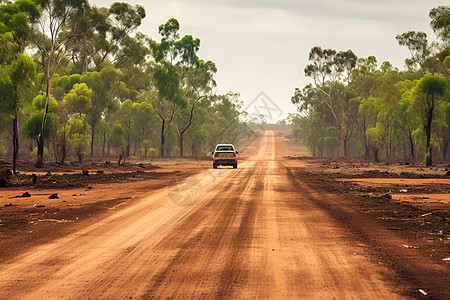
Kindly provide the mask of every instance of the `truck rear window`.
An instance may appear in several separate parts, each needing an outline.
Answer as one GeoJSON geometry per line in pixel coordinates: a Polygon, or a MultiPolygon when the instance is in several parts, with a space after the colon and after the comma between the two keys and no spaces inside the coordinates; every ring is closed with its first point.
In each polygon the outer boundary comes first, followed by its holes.
{"type": "Polygon", "coordinates": [[[218,146],[216,150],[217,151],[234,151],[233,147],[231,146],[218,146]]]}

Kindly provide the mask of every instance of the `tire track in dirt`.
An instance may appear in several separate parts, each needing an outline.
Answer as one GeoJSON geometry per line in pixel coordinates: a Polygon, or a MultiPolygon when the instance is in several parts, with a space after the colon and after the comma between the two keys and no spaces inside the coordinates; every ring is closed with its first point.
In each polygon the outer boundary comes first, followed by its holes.
{"type": "MultiPolygon", "coordinates": [[[[213,193],[206,191],[207,197],[211,200],[204,206],[200,207],[193,213],[188,216],[169,234],[167,240],[156,246],[162,252],[180,243],[180,237],[189,237],[179,246],[180,250],[167,267],[160,271],[155,276],[156,280],[151,283],[145,297],[153,296],[158,298],[173,297],[177,298],[198,297],[208,295],[208,297],[217,297],[230,293],[229,289],[233,286],[228,281],[237,279],[234,276],[239,263],[246,254],[242,249],[251,237],[252,220],[254,213],[254,205],[242,195],[252,194],[254,187],[254,162],[245,162],[240,164],[241,170],[219,170],[221,175],[228,173],[229,177],[220,177],[225,189],[212,188],[213,193]],[[186,293],[183,288],[193,281],[198,282],[194,289],[186,293]]],[[[264,146],[259,150],[264,151],[264,146]]]]}
{"type": "Polygon", "coordinates": [[[399,282],[403,289],[405,294],[414,297],[420,296],[418,290],[421,289],[428,291],[428,298],[445,299],[448,297],[448,290],[447,286],[450,284],[448,268],[442,264],[438,265],[430,259],[418,249],[406,249],[401,245],[413,245],[414,243],[398,236],[391,230],[382,225],[370,216],[365,215],[357,210],[359,206],[344,197],[324,191],[317,193],[318,187],[314,185],[310,186],[303,178],[301,172],[296,172],[292,169],[288,168],[288,172],[292,182],[300,186],[303,190],[308,191],[308,201],[334,219],[341,223],[349,232],[349,236],[353,235],[356,243],[363,244],[372,260],[385,265],[394,272],[389,272],[387,279],[395,282],[399,282]]]}

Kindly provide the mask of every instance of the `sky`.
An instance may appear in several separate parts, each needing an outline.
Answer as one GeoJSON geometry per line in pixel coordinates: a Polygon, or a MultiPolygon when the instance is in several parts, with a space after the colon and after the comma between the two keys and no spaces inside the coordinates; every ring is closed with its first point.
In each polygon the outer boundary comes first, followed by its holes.
{"type": "MultiPolygon", "coordinates": [[[[315,46],[343,51],[350,49],[359,57],[375,56],[380,64],[384,61],[389,61],[397,68],[404,69],[404,59],[410,56],[406,47],[400,47],[395,39],[396,35],[411,30],[426,32],[431,41],[435,37],[430,27],[428,14],[430,9],[442,5],[448,5],[448,0],[281,0],[148,0],[144,1],[122,0],[133,5],[138,4],[144,7],[147,15],[138,30],[159,41],[158,26],[175,17],[180,22],[180,35],[189,34],[202,40],[198,54],[201,59],[214,61],[218,69],[215,78],[217,82],[217,93],[223,94],[229,91],[240,93],[244,108],[248,113],[250,118],[262,114],[269,123],[274,123],[297,110],[290,100],[296,87],[302,88],[312,80],[305,77],[303,71],[308,62],[309,50],[315,46]]],[[[105,0],[97,0],[90,3],[100,7],[108,7],[115,1],[105,0]]]]}

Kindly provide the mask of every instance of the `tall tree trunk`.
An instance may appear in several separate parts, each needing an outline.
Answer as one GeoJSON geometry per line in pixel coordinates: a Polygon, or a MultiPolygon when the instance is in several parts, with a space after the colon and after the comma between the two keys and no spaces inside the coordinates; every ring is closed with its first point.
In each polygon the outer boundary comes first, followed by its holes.
{"type": "Polygon", "coordinates": [[[426,166],[432,166],[432,154],[431,135],[431,128],[432,122],[433,110],[430,110],[427,117],[427,125],[425,126],[426,136],[426,166]]]}
{"type": "Polygon", "coordinates": [[[66,146],[66,142],[64,142],[62,146],[62,154],[61,163],[63,164],[65,160],[67,152],[66,146]]]}
{"type": "MultiPolygon", "coordinates": [[[[38,138],[38,153],[37,161],[35,166],[38,168],[42,168],[43,166],[44,154],[44,147],[46,123],[47,122],[48,112],[50,97],[50,89],[51,83],[50,84],[51,77],[47,73],[47,82],[46,95],[46,99],[44,113],[42,123],[40,136],[38,138]]],[[[51,72],[48,69],[48,73],[51,72]]]]}
{"type": "Polygon", "coordinates": [[[161,139],[160,156],[163,157],[164,157],[165,140],[165,131],[164,129],[165,125],[165,121],[166,120],[162,119],[161,132],[161,139]]]}
{"type": "Polygon", "coordinates": [[[374,147],[373,150],[375,163],[376,161],[378,164],[379,160],[379,154],[378,156],[379,152],[379,148],[378,147],[374,147]]]}
{"type": "Polygon", "coordinates": [[[432,149],[431,145],[427,143],[426,158],[426,166],[432,166],[432,149]]]}
{"type": "Polygon", "coordinates": [[[449,141],[448,139],[444,139],[444,143],[442,149],[443,160],[445,161],[447,160],[447,156],[449,147],[449,141]]]}
{"type": "MultiPolygon", "coordinates": [[[[183,136],[184,134],[191,125],[193,120],[194,111],[196,107],[195,104],[193,104],[190,111],[190,116],[189,121],[187,125],[178,135],[179,135],[180,157],[183,157],[183,136]]],[[[197,99],[198,102],[202,97],[202,96],[197,99]]]]}
{"type": "Polygon", "coordinates": [[[344,139],[344,157],[347,157],[348,156],[347,149],[347,144],[348,140],[346,139],[344,139]]]}
{"type": "Polygon", "coordinates": [[[95,127],[94,122],[91,127],[91,158],[93,157],[94,153],[94,141],[95,127]]]}
{"type": "Polygon", "coordinates": [[[103,135],[102,148],[102,159],[106,158],[105,157],[105,153],[106,139],[106,130],[105,130],[103,135]]]}
{"type": "Polygon", "coordinates": [[[365,149],[365,160],[368,160],[370,156],[369,153],[369,147],[367,139],[366,130],[366,120],[364,116],[363,123],[363,134],[365,149]]]}
{"type": "Polygon", "coordinates": [[[17,118],[15,115],[13,122],[13,174],[17,173],[16,172],[16,163],[18,155],[19,144],[18,135],[18,123],[17,118]]]}
{"type": "Polygon", "coordinates": [[[345,157],[344,139],[342,129],[339,125],[338,132],[338,140],[339,146],[338,153],[338,157],[341,158],[345,157]]]}
{"type": "Polygon", "coordinates": [[[413,138],[411,133],[408,137],[410,145],[410,150],[412,161],[415,161],[415,150],[413,138]]]}
{"type": "Polygon", "coordinates": [[[425,160],[426,166],[431,166],[432,164],[432,156],[431,135],[431,117],[428,121],[428,126],[425,127],[426,135],[426,150],[425,154],[426,156],[425,160]]]}
{"type": "Polygon", "coordinates": [[[432,166],[432,149],[431,142],[428,136],[428,132],[427,134],[426,151],[426,158],[425,160],[426,166],[432,166]]]}
{"type": "Polygon", "coordinates": [[[183,140],[184,132],[181,132],[179,135],[179,143],[180,153],[180,157],[183,157],[184,155],[184,154],[183,151],[184,153],[183,147],[184,149],[183,143],[184,145],[183,140]]]}

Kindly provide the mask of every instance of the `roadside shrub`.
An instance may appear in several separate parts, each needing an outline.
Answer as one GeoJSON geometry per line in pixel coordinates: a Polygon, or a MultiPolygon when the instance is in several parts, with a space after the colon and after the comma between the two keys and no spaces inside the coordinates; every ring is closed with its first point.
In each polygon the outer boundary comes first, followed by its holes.
{"type": "Polygon", "coordinates": [[[334,157],[337,149],[338,147],[338,138],[336,137],[331,137],[329,136],[324,138],[324,145],[327,158],[328,157],[334,157]]]}
{"type": "Polygon", "coordinates": [[[173,146],[172,151],[173,155],[179,156],[180,152],[180,148],[177,146],[173,146]]]}
{"type": "Polygon", "coordinates": [[[1,141],[0,146],[0,154],[5,155],[7,154],[7,150],[6,146],[5,146],[3,141],[1,141]]]}
{"type": "Polygon", "coordinates": [[[149,156],[151,157],[155,157],[156,155],[156,149],[154,148],[149,148],[148,151],[149,156]]]}

